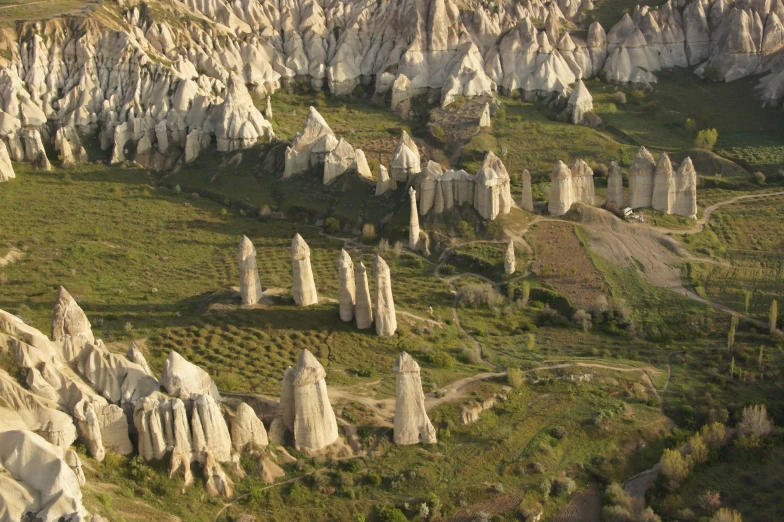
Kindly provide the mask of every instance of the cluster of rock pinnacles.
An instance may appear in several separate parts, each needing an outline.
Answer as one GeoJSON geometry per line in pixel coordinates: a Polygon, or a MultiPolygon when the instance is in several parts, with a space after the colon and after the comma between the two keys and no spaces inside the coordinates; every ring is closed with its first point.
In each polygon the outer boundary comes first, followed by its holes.
{"type": "MultiPolygon", "coordinates": [[[[170,459],[170,476],[182,474],[186,487],[193,483],[191,463],[198,463],[204,472],[206,490],[212,495],[233,496],[233,483],[222,467],[227,464],[240,478],[245,474],[238,462],[243,451],[256,458],[258,474],[268,483],[285,474],[280,465],[296,461],[282,446],[291,441],[297,450],[310,455],[326,452],[351,453],[350,449],[342,444],[325,382],[326,370],[307,348],[300,353],[295,367],[285,370],[279,402],[266,430],[259,414],[247,403],[223,399],[210,375],[172,350],[164,363],[160,378],[155,378],[141,350],[133,342],[124,356],[109,351],[101,340],[95,340],[89,320],[74,298],[61,286],[54,310],[51,339],[14,316],[0,309],[0,348],[13,351],[19,365],[27,370],[27,390],[5,371],[0,371],[0,464],[14,479],[3,479],[4,486],[34,490],[37,497],[25,502],[23,496],[7,504],[9,516],[31,512],[41,519],[102,522],[100,516],[91,516],[83,506],[80,486],[85,483],[81,460],[70,447],[77,438],[83,439],[91,456],[101,462],[109,450],[126,456],[134,452],[133,437],[138,454],[146,460],[170,459]]],[[[397,388],[393,441],[397,444],[436,443],[436,434],[426,412],[418,365],[407,353],[400,353],[394,366],[397,388]]],[[[258,291],[257,281],[249,279],[243,293],[258,291]]],[[[394,330],[394,314],[382,324],[384,331],[394,330]]],[[[378,300],[384,304],[392,299],[388,285],[378,300]]],[[[390,276],[381,270],[377,277],[381,283],[390,276]]],[[[240,251],[250,255],[253,249],[246,243],[240,251]]]]}

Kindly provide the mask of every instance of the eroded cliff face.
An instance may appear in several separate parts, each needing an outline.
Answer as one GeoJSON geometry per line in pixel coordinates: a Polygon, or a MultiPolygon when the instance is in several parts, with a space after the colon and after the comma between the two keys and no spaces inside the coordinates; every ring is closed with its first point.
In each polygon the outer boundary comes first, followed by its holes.
{"type": "MultiPolygon", "coordinates": [[[[347,94],[362,82],[381,96],[390,95],[393,109],[417,94],[437,92],[445,104],[457,97],[521,89],[527,98],[568,96],[574,83],[603,72],[609,80],[647,85],[656,81],[655,72],[668,67],[697,67],[696,73],[730,81],[751,74],[767,74],[759,85],[764,103],[779,103],[784,95],[784,7],[781,2],[670,1],[656,8],[638,7],[607,31],[595,22],[588,27],[585,40],[568,32],[578,27],[593,4],[590,0],[504,2],[437,0],[339,0],[324,7],[313,0],[247,1],[212,0],[165,3],[115,0],[104,2],[85,14],[19,25],[0,34],[0,135],[12,160],[33,162],[45,169],[50,165],[43,145],[53,142],[65,165],[87,160],[79,134],[99,132],[103,149],[112,150],[111,162],[134,160],[156,169],[172,168],[180,160],[191,161],[213,141],[221,152],[242,149],[273,137],[271,123],[254,105],[253,96],[263,98],[299,79],[336,94],[347,94]]],[[[353,164],[363,167],[359,151],[334,157],[329,176],[353,164]]],[[[391,166],[390,179],[398,179],[397,165],[391,166]]]]}

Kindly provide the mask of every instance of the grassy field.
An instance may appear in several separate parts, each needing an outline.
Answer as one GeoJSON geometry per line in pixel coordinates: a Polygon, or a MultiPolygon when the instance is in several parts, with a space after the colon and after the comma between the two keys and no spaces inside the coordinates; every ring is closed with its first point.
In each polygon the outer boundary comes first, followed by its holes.
{"type": "Polygon", "coordinates": [[[67,14],[75,13],[82,10],[86,7],[97,3],[97,0],[31,0],[27,1],[17,0],[0,0],[0,23],[6,23],[21,20],[41,20],[67,14]]]}

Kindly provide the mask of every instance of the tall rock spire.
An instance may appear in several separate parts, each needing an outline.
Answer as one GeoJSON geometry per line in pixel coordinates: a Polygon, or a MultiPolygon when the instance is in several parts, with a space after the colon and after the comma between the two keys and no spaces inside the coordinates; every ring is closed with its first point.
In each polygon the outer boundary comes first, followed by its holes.
{"type": "Polygon", "coordinates": [[[520,204],[521,208],[529,212],[533,212],[534,210],[531,181],[531,177],[529,172],[527,169],[523,171],[522,176],[523,185],[521,202],[520,204]]]}
{"type": "Polygon", "coordinates": [[[393,336],[397,327],[396,314],[391,285],[391,277],[389,268],[387,263],[377,254],[374,265],[376,318],[375,317],[376,331],[379,336],[393,336]]]}
{"type": "Polygon", "coordinates": [[[302,451],[318,451],[331,444],[338,438],[338,430],[335,415],[328,397],[325,379],[326,373],[323,367],[310,351],[306,349],[300,353],[293,375],[295,415],[294,422],[294,436],[296,449],[302,451]]]}
{"type": "Polygon", "coordinates": [[[367,329],[373,324],[373,314],[367,274],[364,264],[360,262],[356,269],[355,275],[356,285],[355,315],[357,328],[360,329],[367,329]]]}
{"type": "Polygon", "coordinates": [[[354,265],[349,254],[342,248],[337,260],[337,265],[339,272],[339,307],[341,320],[348,322],[352,321],[354,317],[355,297],[356,292],[355,285],[355,280],[354,265]]]}
{"type": "Polygon", "coordinates": [[[419,227],[418,212],[416,198],[416,192],[412,185],[409,189],[410,209],[409,245],[412,250],[416,250],[419,245],[420,228],[419,227]]]}
{"type": "Polygon", "coordinates": [[[504,259],[504,268],[505,274],[509,275],[513,274],[516,270],[516,264],[515,255],[514,242],[510,240],[508,244],[504,259]]]}
{"type": "Polygon", "coordinates": [[[396,398],[394,424],[394,440],[395,444],[405,445],[421,443],[436,443],[436,433],[426,413],[420,375],[420,366],[405,351],[398,356],[393,370],[396,374],[396,398]]]}
{"type": "Polygon", "coordinates": [[[293,273],[293,287],[292,291],[295,303],[300,306],[309,306],[318,302],[318,298],[310,262],[310,251],[309,247],[303,238],[297,233],[294,237],[290,251],[293,273]]]}
{"type": "Polygon", "coordinates": [[[262,289],[256,259],[256,251],[251,241],[247,236],[243,236],[239,244],[238,253],[240,280],[240,291],[243,305],[248,305],[257,303],[262,295],[262,289]]]}
{"type": "Polygon", "coordinates": [[[67,291],[64,287],[60,286],[56,303],[54,309],[52,323],[52,341],[61,341],[67,336],[75,337],[81,336],[86,340],[90,342],[94,342],[94,338],[89,320],[79,305],[67,291]]]}

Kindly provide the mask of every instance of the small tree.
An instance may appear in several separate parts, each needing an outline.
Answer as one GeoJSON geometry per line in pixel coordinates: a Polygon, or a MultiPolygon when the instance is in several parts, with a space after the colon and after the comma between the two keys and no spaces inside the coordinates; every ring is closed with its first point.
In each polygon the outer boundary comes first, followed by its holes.
{"type": "Polygon", "coordinates": [[[524,306],[527,306],[530,298],[530,283],[527,281],[523,281],[522,290],[522,301],[524,306]]]}
{"type": "Polygon", "coordinates": [[[753,405],[748,406],[743,409],[741,422],[738,426],[740,433],[750,435],[750,434],[757,435],[760,439],[764,438],[770,433],[772,424],[767,415],[767,410],[765,405],[753,405]]]}
{"type": "Polygon", "coordinates": [[[696,132],[697,126],[695,120],[692,118],[687,118],[686,122],[685,123],[685,128],[688,133],[693,134],[696,132]]]}
{"type": "Polygon", "coordinates": [[[692,467],[693,461],[689,456],[685,457],[676,449],[665,449],[660,460],[662,474],[668,478],[671,489],[677,488],[682,481],[687,477],[692,467]]]}
{"type": "Polygon", "coordinates": [[[324,231],[328,234],[334,234],[340,231],[340,222],[336,218],[332,217],[325,218],[324,227],[324,231]]]}
{"type": "Polygon", "coordinates": [[[701,148],[707,150],[712,151],[717,141],[718,137],[718,133],[716,129],[703,129],[698,132],[694,143],[697,148],[701,148]]]}
{"type": "Polygon", "coordinates": [[[770,333],[773,334],[776,330],[777,325],[778,313],[777,300],[774,299],[771,304],[770,308],[769,317],[770,329],[770,333]]]}
{"type": "Polygon", "coordinates": [[[762,345],[760,345],[759,353],[758,358],[758,365],[760,369],[761,369],[763,365],[763,361],[764,353],[763,355],[764,346],[762,345]]]}
{"type": "Polygon", "coordinates": [[[740,513],[732,509],[728,508],[721,508],[716,512],[710,520],[710,522],[742,522],[742,517],[740,513]]]}
{"type": "Polygon", "coordinates": [[[698,432],[689,439],[690,454],[695,464],[701,464],[708,460],[708,448],[698,432]]]}
{"type": "Polygon", "coordinates": [[[509,368],[507,371],[507,381],[510,386],[515,389],[521,388],[524,382],[524,376],[522,370],[519,368],[509,368]]]}
{"type": "Polygon", "coordinates": [[[362,239],[366,241],[373,241],[376,237],[375,226],[371,223],[364,223],[362,230],[362,239]]]}
{"type": "Polygon", "coordinates": [[[592,318],[590,314],[584,310],[581,309],[576,311],[572,318],[573,323],[585,331],[591,330],[592,326],[592,318]]]}
{"type": "Polygon", "coordinates": [[[634,503],[632,498],[619,483],[613,482],[607,488],[605,494],[610,504],[620,506],[628,511],[632,510],[634,503]]]}
{"type": "Polygon", "coordinates": [[[730,378],[731,380],[734,379],[735,371],[735,357],[733,356],[731,361],[730,370],[730,378]]]}
{"type": "Polygon", "coordinates": [[[728,351],[731,352],[734,345],[735,339],[736,330],[739,323],[739,317],[733,314],[731,317],[731,322],[730,329],[728,335],[727,341],[728,351]]]}
{"type": "Polygon", "coordinates": [[[716,422],[704,425],[701,430],[701,437],[708,447],[712,450],[717,450],[723,447],[727,441],[727,434],[725,425],[719,422],[716,422]]]}

